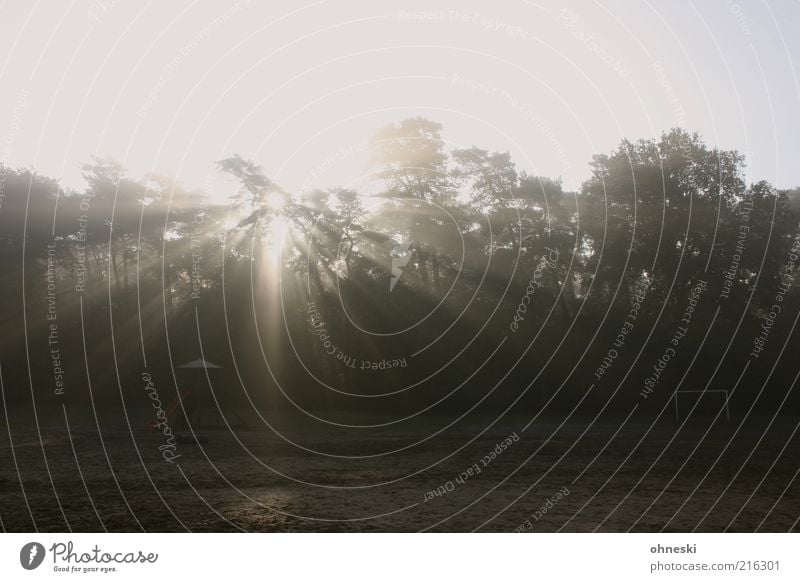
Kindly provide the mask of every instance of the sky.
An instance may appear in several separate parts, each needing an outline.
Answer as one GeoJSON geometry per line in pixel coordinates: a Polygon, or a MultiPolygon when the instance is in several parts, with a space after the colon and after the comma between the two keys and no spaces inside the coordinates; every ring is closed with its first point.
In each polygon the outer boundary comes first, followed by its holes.
{"type": "Polygon", "coordinates": [[[767,179],[781,188],[800,186],[800,3],[749,0],[560,2],[513,0],[493,3],[457,0],[393,2],[377,1],[249,2],[82,0],[55,2],[5,0],[0,11],[0,164],[35,168],[67,187],[82,188],[81,165],[96,155],[121,160],[134,178],[155,172],[223,196],[230,187],[215,170],[214,161],[237,153],[261,165],[269,176],[291,192],[338,185],[359,186],[370,178],[366,142],[377,127],[409,117],[423,116],[443,124],[448,147],[479,146],[489,150],[509,151],[519,167],[533,174],[563,179],[565,189],[574,190],[589,176],[591,155],[608,152],[623,139],[652,138],[675,126],[699,132],[710,145],[741,150],[748,158],[748,180],[767,179]]]}

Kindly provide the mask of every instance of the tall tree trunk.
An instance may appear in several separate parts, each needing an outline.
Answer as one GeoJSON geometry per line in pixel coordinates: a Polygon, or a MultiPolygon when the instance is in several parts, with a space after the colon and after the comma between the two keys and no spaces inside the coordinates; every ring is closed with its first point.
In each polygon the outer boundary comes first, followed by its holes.
{"type": "Polygon", "coordinates": [[[114,244],[111,244],[109,259],[112,265],[114,277],[115,289],[118,293],[120,287],[118,267],[116,257],[116,248],[114,244]]]}
{"type": "Polygon", "coordinates": [[[129,282],[128,265],[128,253],[127,248],[123,247],[122,255],[123,257],[123,275],[124,289],[127,296],[129,282]]]}
{"type": "Polygon", "coordinates": [[[506,228],[510,235],[510,239],[512,246],[513,252],[515,256],[517,255],[519,250],[520,242],[517,237],[515,229],[513,224],[509,224],[506,228]]]}
{"type": "MultiPolygon", "coordinates": [[[[559,289],[558,276],[554,268],[552,276],[554,287],[554,292],[560,297],[559,301],[561,314],[564,327],[565,334],[572,324],[573,314],[569,304],[574,304],[574,289],[571,275],[567,275],[564,281],[562,289],[559,289]],[[569,294],[569,302],[567,299],[567,294],[569,294]]],[[[574,330],[570,335],[570,343],[577,354],[578,347],[576,341],[574,330]]]]}
{"type": "Polygon", "coordinates": [[[438,254],[434,251],[431,255],[432,269],[433,273],[434,289],[438,295],[441,292],[440,268],[438,258],[438,254]]]}
{"type": "Polygon", "coordinates": [[[422,282],[422,285],[425,290],[429,290],[429,277],[427,269],[427,253],[418,248],[417,252],[418,258],[418,267],[422,282]]]}

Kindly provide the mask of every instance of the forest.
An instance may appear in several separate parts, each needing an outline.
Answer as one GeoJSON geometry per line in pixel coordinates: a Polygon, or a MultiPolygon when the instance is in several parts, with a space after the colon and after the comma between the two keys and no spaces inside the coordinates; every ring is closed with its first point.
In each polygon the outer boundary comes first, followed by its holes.
{"type": "Polygon", "coordinates": [[[47,409],[61,405],[148,406],[140,378],[147,373],[165,395],[176,392],[182,380],[175,367],[201,357],[222,366],[213,388],[238,406],[402,414],[499,410],[625,414],[636,404],[642,414],[660,414],[678,389],[728,389],[732,415],[798,410],[798,397],[791,393],[800,365],[775,364],[784,351],[797,351],[798,286],[795,270],[800,252],[800,189],[781,190],[764,181],[747,182],[744,156],[707,145],[699,135],[675,128],[654,139],[621,142],[615,150],[592,157],[590,177],[574,192],[565,191],[560,180],[522,171],[508,153],[448,147],[440,123],[411,117],[379,129],[369,141],[369,187],[343,186],[299,192],[286,191],[259,165],[240,155],[217,161],[212,192],[186,189],[168,176],[129,177],[121,163],[96,157],[82,168],[87,188],[77,192],[32,169],[0,167],[0,225],[3,274],[1,371],[4,403],[47,409]]]}

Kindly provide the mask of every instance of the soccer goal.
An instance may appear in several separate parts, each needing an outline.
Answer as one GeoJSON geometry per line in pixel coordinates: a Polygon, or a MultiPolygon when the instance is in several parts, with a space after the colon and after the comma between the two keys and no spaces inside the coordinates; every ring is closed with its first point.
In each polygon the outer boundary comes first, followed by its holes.
{"type": "Polygon", "coordinates": [[[677,424],[680,420],[681,403],[685,411],[696,410],[707,411],[712,410],[716,413],[720,407],[724,408],[726,421],[730,422],[729,399],[729,391],[721,389],[709,389],[705,390],[677,390],[673,396],[676,419],[677,424]],[[700,400],[706,401],[701,405],[700,400]]]}

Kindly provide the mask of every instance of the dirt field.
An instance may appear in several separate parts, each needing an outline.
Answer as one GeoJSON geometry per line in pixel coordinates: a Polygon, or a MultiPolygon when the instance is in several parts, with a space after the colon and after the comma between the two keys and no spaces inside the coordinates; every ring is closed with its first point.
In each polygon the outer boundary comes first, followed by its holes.
{"type": "Polygon", "coordinates": [[[799,528],[800,484],[795,478],[800,464],[795,422],[756,420],[737,432],[736,419],[701,438],[707,427],[701,424],[679,431],[670,423],[647,432],[649,424],[628,424],[620,428],[621,419],[588,426],[590,421],[547,419],[522,430],[530,418],[472,418],[453,423],[451,418],[431,417],[379,428],[337,428],[297,415],[267,416],[271,429],[250,417],[247,424],[261,428],[232,432],[222,428],[203,428],[207,444],[176,443],[172,462],[164,460],[165,435],[146,432],[147,410],[129,411],[128,418],[103,411],[97,424],[91,412],[67,410],[69,433],[63,414],[40,414],[38,432],[33,417],[11,409],[0,433],[0,518],[5,531],[185,531],[513,531],[519,528],[529,531],[786,531],[799,528]]]}

